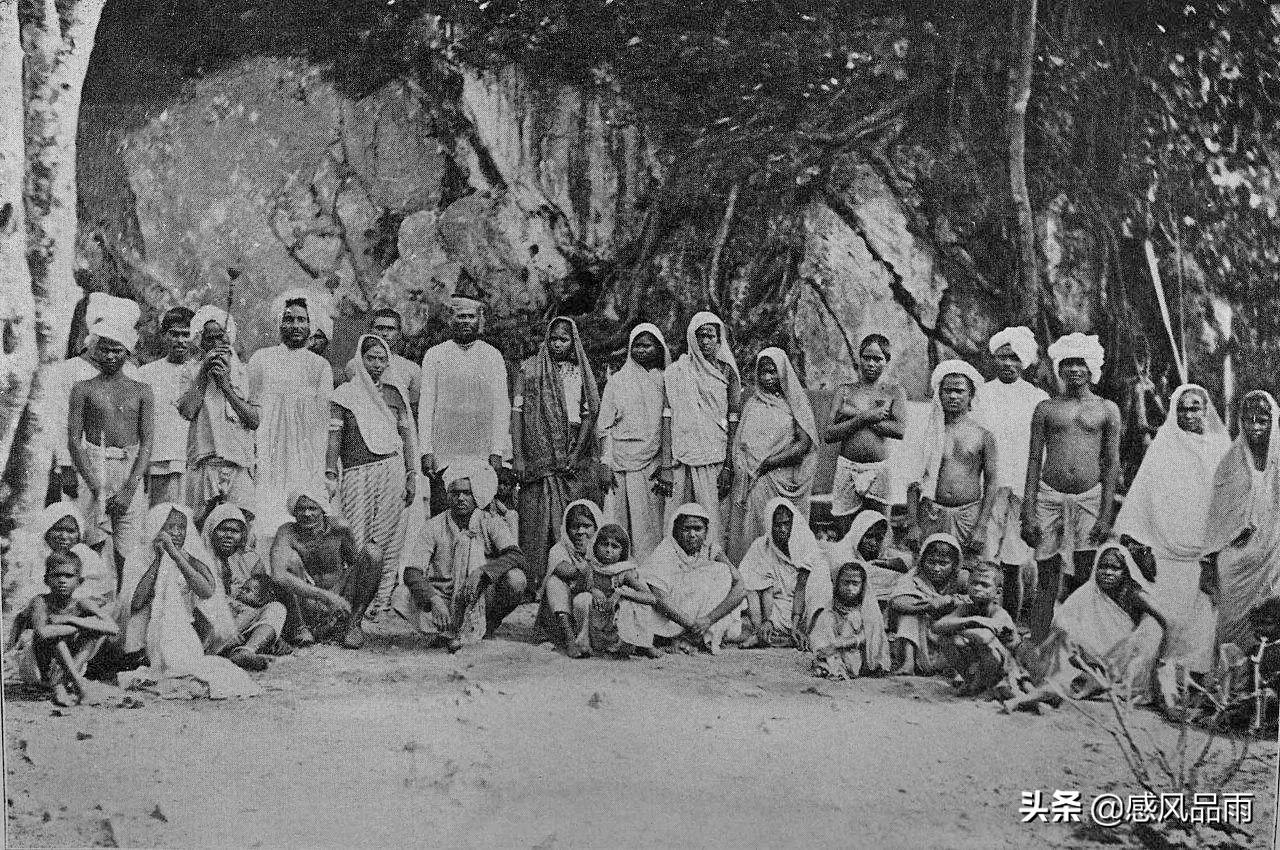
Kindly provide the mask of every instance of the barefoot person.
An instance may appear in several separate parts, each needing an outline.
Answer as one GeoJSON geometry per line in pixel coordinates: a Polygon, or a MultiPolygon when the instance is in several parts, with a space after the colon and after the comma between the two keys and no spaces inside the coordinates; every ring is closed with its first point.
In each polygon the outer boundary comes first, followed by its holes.
{"type": "Polygon", "coordinates": [[[497,492],[497,477],[491,465],[479,458],[460,459],[442,472],[450,509],[429,519],[408,542],[402,560],[401,580],[392,597],[392,608],[435,642],[444,643],[451,653],[493,634],[504,619],[522,602],[527,584],[524,556],[504,520],[485,509],[497,492]]]}
{"type": "Polygon", "coordinates": [[[663,374],[669,363],[668,350],[661,331],[653,324],[643,323],[631,330],[626,362],[607,382],[602,394],[597,429],[602,460],[612,471],[612,484],[604,498],[604,514],[628,531],[637,561],[647,557],[662,539],[664,505],[672,490],[673,479],[670,443],[664,439],[663,419],[664,399],[663,374]]]}
{"type": "Polygon", "coordinates": [[[325,488],[317,483],[290,492],[285,506],[294,521],[284,523],[277,531],[270,552],[271,576],[290,614],[285,638],[298,646],[308,646],[316,641],[337,642],[350,650],[363,646],[365,638],[361,623],[365,612],[376,594],[381,577],[380,571],[381,553],[369,547],[359,548],[350,529],[334,520],[325,488]]]}
{"type": "Polygon", "coordinates": [[[149,466],[153,442],[154,402],[150,386],[125,376],[121,370],[138,337],[131,323],[134,311],[110,306],[89,330],[89,346],[101,374],[73,385],[70,400],[68,450],[83,484],[80,493],[80,509],[87,523],[82,535],[87,545],[98,548],[110,536],[111,548],[102,550],[105,561],[119,570],[124,561],[141,543],[147,507],[141,481],[149,466]]]}
{"type": "Polygon", "coordinates": [[[382,554],[377,566],[382,577],[372,609],[375,613],[387,603],[397,578],[407,510],[414,502],[417,470],[411,433],[413,427],[409,402],[399,387],[382,380],[389,365],[390,347],[382,338],[367,333],[358,340],[356,352],[346,366],[351,379],[335,390],[331,406],[326,477],[337,481],[343,516],[353,534],[358,549],[372,548],[382,554]]]}
{"type": "Polygon", "coordinates": [[[418,418],[418,439],[422,473],[432,477],[430,513],[434,516],[445,510],[448,504],[438,472],[465,458],[486,457],[495,470],[501,468],[503,458],[511,456],[510,403],[506,365],[497,349],[480,339],[484,331],[484,312],[482,303],[468,298],[452,297],[450,327],[452,338],[429,349],[424,355],[421,366],[421,389],[418,418]]]}
{"type": "Polygon", "coordinates": [[[891,637],[902,660],[892,672],[896,675],[916,675],[929,676],[941,672],[947,662],[941,651],[940,636],[931,628],[936,620],[950,613],[967,600],[961,593],[957,579],[961,560],[961,545],[953,536],[939,532],[926,539],[921,549],[918,566],[901,578],[894,590],[890,603],[892,617],[891,637]]]}
{"type": "Polygon", "coordinates": [[[803,514],[787,498],[775,497],[760,510],[770,521],[769,530],[751,543],[739,566],[747,598],[752,634],[743,644],[744,648],[768,646],[806,648],[809,623],[818,606],[826,603],[830,596],[828,561],[813,535],[803,514]]]}
{"type": "Polygon", "coordinates": [[[840,386],[834,396],[827,425],[822,435],[825,442],[840,444],[832,493],[832,511],[840,535],[846,534],[853,515],[864,508],[887,515],[890,507],[890,474],[887,464],[890,439],[902,440],[906,424],[906,394],[899,385],[883,375],[890,361],[889,340],[880,334],[869,334],[859,345],[858,380],[840,386]]]}
{"type": "Polygon", "coordinates": [[[736,362],[728,346],[724,323],[712,313],[700,312],[692,318],[686,331],[686,352],[666,370],[664,381],[667,401],[664,441],[669,440],[675,465],[672,496],[668,503],[666,519],[669,525],[679,507],[690,501],[700,504],[708,515],[710,542],[719,548],[725,545],[720,502],[729,492],[734,472],[733,459],[729,452],[738,423],[740,411],[741,382],[736,362]]]}
{"type": "Polygon", "coordinates": [[[650,610],[654,603],[653,593],[639,576],[637,564],[630,559],[630,539],[620,525],[610,523],[600,527],[593,546],[594,558],[588,585],[591,603],[588,621],[588,644],[593,653],[624,657],[636,654],[652,658],[661,657],[662,653],[653,646],[653,635],[649,627],[652,621],[650,610]]]}
{"type": "Polygon", "coordinates": [[[1240,434],[1216,468],[1207,519],[1207,533],[1203,551],[1210,557],[1207,584],[1216,596],[1218,608],[1217,644],[1232,643],[1244,651],[1251,651],[1257,641],[1248,624],[1248,612],[1268,598],[1280,595],[1280,417],[1280,407],[1270,394],[1256,389],[1246,394],[1240,403],[1240,434]]]}
{"type": "Polygon", "coordinates": [[[709,512],[697,503],[688,503],[677,509],[672,520],[671,531],[641,568],[641,575],[653,594],[652,631],[657,636],[676,640],[676,646],[685,652],[708,651],[718,653],[723,642],[739,640],[741,633],[741,611],[745,604],[745,592],[740,574],[728,560],[719,546],[709,538],[711,519],[709,512]]]}
{"type": "Polygon", "coordinates": [[[76,556],[80,565],[80,580],[75,591],[76,597],[86,600],[99,609],[110,612],[114,610],[118,580],[116,569],[108,567],[98,553],[82,543],[82,529],[86,526],[75,504],[70,502],[58,502],[45,508],[32,522],[30,529],[33,537],[39,542],[35,557],[29,565],[10,563],[11,574],[6,577],[7,585],[13,590],[6,592],[6,607],[20,611],[37,595],[48,590],[44,582],[43,567],[47,558],[54,554],[76,556]]]}
{"type": "Polygon", "coordinates": [[[988,347],[996,363],[996,377],[982,385],[974,402],[973,417],[992,434],[996,447],[995,499],[987,532],[987,547],[983,557],[1000,564],[1003,572],[1003,608],[1017,621],[1023,602],[1022,568],[1033,561],[1033,553],[1021,536],[1021,514],[1030,444],[1031,424],[1036,406],[1049,397],[1046,392],[1024,380],[1023,373],[1038,362],[1038,345],[1030,328],[1020,326],[1003,329],[991,338],[988,347]]]}
{"type": "Polygon", "coordinates": [[[931,378],[934,401],[926,443],[925,467],[921,478],[910,487],[908,497],[909,540],[913,542],[937,533],[949,534],[958,540],[969,564],[985,550],[987,529],[994,501],[997,452],[992,434],[969,415],[975,390],[983,382],[980,373],[964,361],[948,360],[936,367],[931,378]]]}
{"type": "Polygon", "coordinates": [[[1096,337],[1075,333],[1057,340],[1048,351],[1061,385],[1060,394],[1037,405],[1033,418],[1021,524],[1024,541],[1034,548],[1038,567],[1038,593],[1028,617],[1032,641],[1046,638],[1059,594],[1079,586],[1087,579],[1093,549],[1110,537],[1119,473],[1119,410],[1115,404],[1092,393],[1091,385],[1100,381],[1105,354],[1096,337]]]}
{"type": "Polygon", "coordinates": [[[806,518],[809,513],[809,504],[817,463],[818,431],[807,393],[786,354],[780,348],[770,347],[760,352],[755,361],[755,388],[745,400],[732,448],[736,473],[732,490],[728,555],[739,563],[755,539],[766,533],[769,520],[764,507],[774,498],[785,498],[806,518]]]}
{"type": "Polygon", "coordinates": [[[1201,560],[1208,531],[1207,522],[1215,472],[1232,442],[1205,389],[1191,383],[1178,388],[1168,402],[1171,412],[1148,449],[1116,519],[1116,532],[1123,539],[1127,536],[1151,548],[1158,569],[1151,591],[1169,618],[1170,634],[1169,659],[1193,672],[1206,673],[1213,667],[1215,614],[1210,599],[1200,590],[1203,582],[1201,560]]]}
{"type": "Polygon", "coordinates": [[[185,502],[184,473],[186,469],[188,424],[177,409],[181,391],[181,378],[189,351],[192,311],[184,307],[176,307],[166,311],[161,320],[161,336],[165,349],[165,356],[140,368],[138,379],[150,386],[154,397],[155,413],[153,448],[148,474],[148,489],[151,505],[167,502],[185,502]]]}
{"type": "Polygon", "coordinates": [[[564,512],[558,537],[548,556],[548,569],[540,593],[538,624],[544,635],[561,648],[569,658],[589,657],[589,613],[592,602],[591,579],[595,537],[603,523],[601,510],[591,500],[581,499],[569,504],[564,512]]]}
{"type": "Polygon", "coordinates": [[[883,606],[887,606],[900,579],[909,571],[913,561],[911,553],[891,547],[892,531],[887,517],[875,511],[864,510],[854,515],[848,534],[839,540],[821,545],[832,565],[858,562],[864,565],[868,592],[883,606]]]}
{"type": "Polygon", "coordinates": [[[206,550],[212,557],[213,580],[225,594],[235,624],[236,638],[224,653],[234,664],[248,670],[265,670],[269,664],[265,654],[284,654],[279,639],[284,632],[286,607],[276,599],[268,568],[257,551],[248,546],[248,519],[237,506],[223,504],[216,507],[206,519],[202,539],[206,550]]]}
{"type": "Polygon", "coordinates": [[[547,556],[557,534],[567,504],[584,497],[600,504],[600,480],[611,482],[613,474],[600,466],[596,426],[601,401],[593,372],[585,353],[576,323],[564,316],[552,319],[537,354],[523,361],[516,379],[511,421],[513,468],[522,479],[519,493],[520,545],[527,561],[530,578],[540,584],[548,569],[547,556]]]}
{"type": "Polygon", "coordinates": [[[189,422],[187,434],[187,501],[198,514],[205,514],[211,502],[250,505],[257,503],[254,475],[255,450],[254,435],[260,421],[260,408],[257,397],[251,394],[246,368],[234,351],[237,333],[235,321],[229,314],[207,304],[197,311],[190,324],[202,355],[188,361],[181,376],[182,393],[178,402],[179,413],[189,422]]]}
{"type": "Polygon", "coordinates": [[[832,597],[829,604],[814,613],[808,639],[814,656],[811,665],[813,674],[835,680],[845,680],[888,673],[890,668],[890,651],[880,607],[868,586],[865,567],[859,562],[848,562],[832,570],[832,597]]]}
{"type": "Polygon", "coordinates": [[[1031,690],[1030,676],[1022,669],[1014,654],[1020,641],[1012,617],[1000,606],[998,596],[999,567],[986,561],[975,567],[970,576],[967,600],[933,624],[933,631],[941,636],[940,647],[951,668],[961,677],[958,696],[988,696],[1005,701],[1024,695],[1031,690]]]}

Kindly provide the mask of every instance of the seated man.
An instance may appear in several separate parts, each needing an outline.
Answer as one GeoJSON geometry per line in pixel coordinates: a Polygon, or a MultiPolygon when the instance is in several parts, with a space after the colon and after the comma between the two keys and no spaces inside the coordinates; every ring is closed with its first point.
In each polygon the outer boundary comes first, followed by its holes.
{"type": "Polygon", "coordinates": [[[463,459],[450,464],[443,472],[448,509],[428,520],[405,548],[400,584],[392,596],[392,608],[436,642],[443,642],[451,653],[491,635],[522,600],[527,584],[525,557],[505,520],[486,509],[497,493],[497,476],[491,465],[480,459],[463,459]]]}
{"type": "Polygon", "coordinates": [[[712,516],[698,504],[690,502],[680,507],[674,514],[670,533],[643,564],[639,573],[653,594],[652,623],[654,636],[678,639],[676,646],[687,654],[704,648],[716,654],[724,640],[736,641],[742,637],[741,611],[745,605],[745,588],[741,576],[717,544],[707,539],[712,516]]]}
{"type": "Polygon", "coordinates": [[[295,645],[308,646],[317,640],[328,641],[341,637],[341,645],[352,650],[361,647],[365,639],[361,624],[365,612],[376,594],[380,579],[381,553],[359,548],[350,529],[337,523],[329,514],[329,502],[324,485],[316,483],[289,493],[286,506],[294,521],[284,523],[276,533],[270,552],[271,575],[288,611],[286,630],[295,645]]]}

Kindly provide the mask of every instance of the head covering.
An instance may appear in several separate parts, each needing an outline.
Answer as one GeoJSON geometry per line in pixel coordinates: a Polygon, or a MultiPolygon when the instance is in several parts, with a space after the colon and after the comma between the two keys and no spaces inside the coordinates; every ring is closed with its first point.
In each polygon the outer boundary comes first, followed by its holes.
{"type": "Polygon", "coordinates": [[[597,429],[598,433],[609,440],[610,464],[617,472],[632,472],[645,468],[661,452],[662,412],[664,405],[663,374],[669,363],[669,351],[660,329],[648,322],[636,326],[629,334],[626,359],[621,368],[608,379],[602,394],[597,429]],[[641,333],[651,334],[661,347],[662,353],[659,368],[650,371],[637,363],[631,355],[631,346],[641,333]]]}
{"type": "MultiPolygon", "coordinates": [[[[837,659],[829,657],[815,663],[843,677],[850,674],[888,672],[891,666],[891,656],[882,613],[875,594],[872,590],[866,566],[858,560],[832,564],[830,579],[832,591],[830,601],[831,619],[842,621],[857,609],[861,616],[863,647],[836,653],[844,662],[842,666],[848,668],[853,661],[853,670],[842,670],[831,666],[837,659]],[[837,599],[834,592],[841,572],[846,569],[855,569],[862,573],[863,587],[860,599],[851,606],[837,599]]],[[[827,624],[829,619],[820,617],[822,611],[816,611],[810,623],[810,643],[815,650],[831,646],[837,640],[836,623],[827,624]]]]}
{"type": "Polygon", "coordinates": [[[849,530],[842,539],[833,544],[830,549],[830,556],[833,568],[843,563],[865,560],[859,552],[859,545],[868,532],[883,523],[886,533],[881,543],[880,552],[875,553],[878,558],[887,544],[889,521],[885,515],[877,511],[866,509],[859,512],[854,516],[849,530]]]}
{"type": "Polygon", "coordinates": [[[462,309],[473,309],[477,311],[477,317],[478,321],[477,334],[483,334],[485,329],[485,305],[480,301],[473,299],[455,295],[450,298],[448,303],[450,308],[451,318],[458,311],[462,309]]]}
{"type": "Polygon", "coordinates": [[[473,457],[467,457],[452,463],[441,472],[446,490],[453,482],[468,479],[478,508],[482,510],[490,505],[497,493],[498,487],[497,474],[487,460],[473,457]]]}
{"type": "MultiPolygon", "coordinates": [[[[204,545],[208,552],[216,557],[216,551],[213,544],[213,533],[221,523],[230,520],[234,520],[243,524],[247,533],[249,523],[247,517],[239,507],[228,503],[223,503],[216,506],[205,519],[201,537],[204,545]]],[[[241,551],[246,548],[249,535],[246,533],[237,551],[241,551]]]]}
{"type": "Polygon", "coordinates": [[[954,548],[957,556],[957,570],[963,559],[963,548],[956,537],[948,533],[936,533],[926,538],[921,545],[920,550],[920,555],[917,562],[917,569],[922,567],[926,553],[929,547],[936,543],[940,543],[948,545],[954,548]]]}
{"type": "MultiPolygon", "coordinates": [[[[173,503],[161,503],[151,508],[146,515],[144,534],[138,547],[126,560],[117,610],[126,653],[151,645],[149,622],[151,616],[145,610],[136,615],[131,611],[133,596],[143,575],[149,568],[155,556],[152,544],[173,512],[178,512],[185,520],[186,529],[181,551],[211,567],[212,557],[204,548],[203,541],[196,529],[190,508],[173,503]]],[[[179,613],[189,623],[197,600],[169,555],[165,554],[161,559],[160,573],[156,581],[152,609],[158,611],[179,598],[183,611],[179,613]],[[170,597],[167,592],[172,592],[177,597],[170,597]],[[158,607],[155,601],[163,601],[158,607]]],[[[225,606],[225,596],[219,595],[220,585],[214,576],[214,598],[200,602],[207,603],[220,598],[225,606]]]]}
{"type": "Polygon", "coordinates": [[[1151,586],[1142,576],[1128,549],[1117,542],[1111,541],[1104,544],[1097,550],[1091,578],[1060,605],[1053,618],[1054,627],[1066,633],[1071,640],[1099,658],[1104,657],[1114,646],[1133,632],[1135,626],[1130,614],[1097,584],[1097,566],[1108,552],[1120,552],[1130,580],[1142,591],[1150,592],[1151,586]]]}
{"type": "Polygon", "coordinates": [[[1000,331],[991,337],[988,346],[990,353],[994,354],[1003,346],[1008,345],[1017,356],[1024,370],[1038,362],[1038,344],[1034,334],[1029,327],[1021,326],[1013,326],[1000,331]]]}
{"type": "MultiPolygon", "coordinates": [[[[374,340],[385,349],[390,363],[391,346],[380,336],[366,333],[359,338],[352,358],[348,361],[346,370],[351,379],[337,387],[332,397],[333,403],[349,411],[355,419],[362,438],[370,452],[379,455],[389,455],[402,450],[402,439],[398,430],[396,414],[387,403],[379,384],[375,382],[365,366],[362,353],[366,340],[374,340]]],[[[393,384],[383,384],[394,388],[400,395],[404,411],[408,412],[410,407],[400,388],[393,384]]]]}
{"type": "Polygon", "coordinates": [[[576,323],[570,317],[558,316],[549,322],[538,352],[522,364],[523,392],[523,439],[527,478],[539,479],[554,475],[567,468],[578,469],[597,456],[598,442],[594,425],[600,409],[600,393],[576,323]],[[576,367],[562,379],[560,366],[551,356],[548,344],[551,330],[561,322],[569,327],[576,367]],[[575,443],[569,430],[568,407],[574,405],[576,400],[582,426],[575,443]],[[579,393],[566,392],[566,382],[580,379],[579,393]]]}
{"type": "Polygon", "coordinates": [[[194,315],[191,324],[192,334],[197,337],[202,334],[205,326],[208,322],[212,321],[222,327],[226,333],[229,344],[234,348],[237,337],[237,327],[234,318],[227,312],[217,307],[210,305],[204,305],[199,308],[194,315]]]}
{"type": "MultiPolygon", "coordinates": [[[[75,503],[63,501],[50,504],[34,518],[29,527],[35,546],[36,556],[14,573],[7,581],[6,603],[15,614],[22,611],[35,596],[49,591],[44,582],[45,560],[53,552],[44,539],[47,533],[64,518],[71,518],[76,524],[81,540],[86,526],[82,515],[75,503]]],[[[80,560],[83,583],[75,592],[75,597],[102,603],[108,602],[115,596],[116,578],[114,569],[108,570],[100,555],[79,540],[68,549],[80,560]]]]}
{"type": "Polygon", "coordinates": [[[1188,384],[1179,387],[1170,398],[1169,413],[1143,458],[1139,469],[1119,511],[1115,525],[1116,535],[1126,534],[1151,548],[1157,559],[1172,559],[1191,562],[1198,561],[1204,547],[1209,505],[1218,464],[1231,446],[1227,431],[1206,391],[1198,385],[1188,384]],[[1185,432],[1178,426],[1176,413],[1179,400],[1187,393],[1198,393],[1205,401],[1204,434],[1185,432]]]}
{"type": "Polygon", "coordinates": [[[827,555],[819,545],[811,530],[807,519],[788,498],[774,497],[764,507],[760,522],[765,532],[751,543],[742,559],[741,568],[743,574],[758,577],[774,576],[786,582],[789,594],[794,587],[795,574],[800,570],[810,574],[805,586],[804,611],[811,613],[830,602],[831,590],[827,555]],[[792,520],[786,553],[782,551],[773,539],[772,528],[774,514],[780,509],[789,512],[792,520]]]}
{"type": "Polygon", "coordinates": [[[690,357],[700,369],[719,382],[724,383],[725,379],[721,370],[704,355],[696,337],[697,330],[708,324],[715,325],[718,329],[719,346],[714,359],[730,367],[735,376],[740,376],[736,361],[728,344],[726,327],[722,319],[709,311],[702,311],[694,315],[686,329],[686,353],[681,358],[690,357]]]}
{"type": "Polygon", "coordinates": [[[307,484],[291,488],[288,492],[285,504],[286,511],[292,516],[300,498],[305,496],[320,506],[323,512],[327,514],[331,512],[331,506],[328,492],[324,484],[318,481],[313,481],[307,484]]]}
{"type": "Polygon", "coordinates": [[[1087,335],[1077,332],[1060,338],[1049,347],[1047,352],[1052,362],[1055,376],[1057,375],[1062,361],[1068,359],[1083,359],[1089,370],[1092,384],[1096,384],[1101,380],[1103,367],[1105,360],[1105,353],[1096,335],[1087,335]]]}
{"type": "Polygon", "coordinates": [[[698,312],[686,328],[686,351],[667,371],[665,382],[669,406],[674,414],[672,420],[672,451],[677,462],[695,466],[724,462],[727,448],[728,420],[728,387],[731,380],[720,367],[724,366],[736,380],[740,380],[738,367],[727,343],[724,323],[711,312],[698,312]],[[713,362],[705,356],[697,343],[696,331],[707,323],[719,328],[720,343],[713,362]]]}
{"type": "Polygon", "coordinates": [[[757,371],[761,360],[767,359],[774,363],[779,377],[782,396],[789,406],[797,424],[810,437],[815,451],[822,443],[818,431],[814,414],[806,391],[786,353],[779,347],[770,347],[763,350],[757,355],[756,362],[757,371]]]}
{"type": "Polygon", "coordinates": [[[91,298],[94,317],[89,326],[86,344],[91,345],[99,338],[112,340],[122,345],[131,353],[136,347],[138,334],[136,328],[141,315],[140,307],[136,302],[99,293],[93,293],[100,297],[95,301],[91,298]]]}
{"type": "Polygon", "coordinates": [[[923,498],[936,499],[936,487],[945,448],[945,418],[939,394],[940,385],[948,375],[962,375],[970,381],[973,391],[970,407],[985,379],[973,366],[963,360],[951,359],[939,364],[933,371],[930,379],[932,403],[928,425],[923,443],[925,451],[924,466],[920,479],[923,498]]]}
{"type": "Polygon", "coordinates": [[[600,528],[605,524],[602,511],[592,500],[580,499],[569,503],[562,514],[557,541],[548,556],[548,569],[553,570],[555,566],[566,561],[573,563],[583,563],[594,558],[594,544],[600,528]],[[569,536],[569,524],[570,516],[578,507],[589,513],[595,526],[595,531],[588,542],[584,553],[577,552],[569,536]]]}

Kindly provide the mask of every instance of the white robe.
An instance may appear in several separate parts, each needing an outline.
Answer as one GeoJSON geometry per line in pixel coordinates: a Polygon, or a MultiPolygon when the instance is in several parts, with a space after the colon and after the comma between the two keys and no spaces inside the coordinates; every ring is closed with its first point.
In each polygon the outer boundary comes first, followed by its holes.
{"type": "Polygon", "coordinates": [[[282,507],[288,491],[323,479],[328,439],[329,404],[334,390],[332,368],[325,359],[305,349],[292,349],[280,345],[255,351],[247,366],[251,395],[260,401],[260,424],[256,431],[257,483],[262,506],[270,511],[282,507]]]}

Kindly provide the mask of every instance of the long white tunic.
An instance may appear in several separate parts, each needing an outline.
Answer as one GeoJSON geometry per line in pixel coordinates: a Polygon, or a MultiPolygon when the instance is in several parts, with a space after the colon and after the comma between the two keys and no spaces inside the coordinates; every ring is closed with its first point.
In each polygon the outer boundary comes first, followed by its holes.
{"type": "Polygon", "coordinates": [[[488,458],[492,454],[511,457],[511,445],[509,429],[510,411],[506,368],[501,354],[489,344],[478,340],[465,348],[450,340],[428,349],[422,363],[420,404],[418,422],[420,455],[433,454],[437,468],[441,469],[464,457],[488,458]]]}
{"type": "Polygon", "coordinates": [[[323,480],[327,446],[329,406],[333,390],[333,375],[331,366],[325,359],[305,349],[292,349],[280,345],[255,351],[247,366],[251,395],[260,399],[261,419],[256,434],[257,485],[261,494],[279,500],[280,506],[290,488],[323,480]]]}

